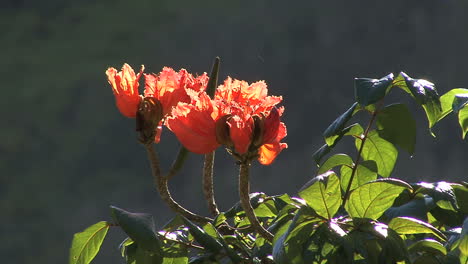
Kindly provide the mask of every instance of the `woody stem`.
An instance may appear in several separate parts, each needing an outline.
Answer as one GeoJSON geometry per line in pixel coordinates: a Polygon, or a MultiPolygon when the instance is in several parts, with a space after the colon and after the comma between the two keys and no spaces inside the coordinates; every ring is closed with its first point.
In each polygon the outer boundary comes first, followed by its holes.
{"type": "Polygon", "coordinates": [[[180,214],[190,220],[201,223],[205,223],[213,220],[212,219],[202,216],[196,214],[189,211],[176,202],[172,197],[168,188],[167,178],[161,175],[159,160],[156,152],[151,144],[147,144],[145,147],[150,163],[152,171],[153,178],[157,189],[163,201],[175,212],[180,214]]]}
{"type": "Polygon", "coordinates": [[[206,154],[204,159],[203,176],[202,180],[203,182],[203,190],[204,196],[207,202],[209,211],[211,212],[211,214],[215,216],[219,214],[219,211],[216,204],[214,196],[213,177],[213,169],[214,165],[215,151],[212,152],[207,154],[206,154]]]}
{"type": "Polygon", "coordinates": [[[241,204],[252,226],[260,235],[266,239],[271,242],[273,241],[273,234],[271,233],[262,226],[256,216],[253,208],[250,202],[250,198],[249,196],[250,192],[249,175],[250,164],[243,162],[240,164],[239,181],[239,193],[241,204]]]}

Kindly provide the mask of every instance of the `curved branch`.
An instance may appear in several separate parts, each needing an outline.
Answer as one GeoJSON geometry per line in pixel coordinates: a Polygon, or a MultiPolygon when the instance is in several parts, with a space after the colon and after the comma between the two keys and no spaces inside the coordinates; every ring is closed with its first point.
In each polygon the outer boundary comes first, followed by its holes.
{"type": "Polygon", "coordinates": [[[212,219],[202,216],[196,214],[189,211],[183,207],[175,201],[173,199],[168,188],[167,182],[167,178],[162,176],[160,170],[159,160],[155,151],[151,143],[145,146],[151,166],[153,178],[157,189],[163,201],[174,211],[193,221],[201,223],[205,223],[213,220],[212,219]]]}

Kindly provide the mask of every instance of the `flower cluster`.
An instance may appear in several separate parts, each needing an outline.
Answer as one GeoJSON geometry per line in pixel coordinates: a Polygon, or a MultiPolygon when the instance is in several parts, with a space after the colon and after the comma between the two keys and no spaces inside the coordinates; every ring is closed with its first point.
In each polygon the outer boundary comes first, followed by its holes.
{"type": "MultiPolygon", "coordinates": [[[[266,165],[270,164],[288,144],[279,142],[287,135],[285,124],[279,121],[285,108],[276,106],[282,101],[282,97],[268,96],[268,91],[266,83],[262,81],[250,84],[244,81],[233,79],[229,77],[216,90],[213,99],[205,91],[209,78],[204,74],[195,78],[184,69],[178,72],[166,67],[159,75],[153,74],[144,74],[145,80],[145,86],[144,97],[138,94],[138,81],[143,72],[144,68],[136,75],[130,66],[125,64],[119,73],[113,68],[109,68],[106,73],[115,95],[117,107],[124,116],[135,117],[146,111],[148,105],[155,105],[158,113],[147,115],[157,120],[159,127],[164,123],[177,137],[184,146],[192,152],[202,154],[210,153],[221,145],[225,145],[232,155],[242,162],[248,162],[257,157],[260,163],[266,165]]],[[[160,129],[157,127],[156,142],[159,141],[160,129]]]]}
{"type": "MultiPolygon", "coordinates": [[[[189,102],[190,99],[186,91],[191,90],[200,92],[207,88],[208,77],[206,73],[195,78],[183,68],[178,73],[171,68],[166,67],[158,74],[144,74],[145,82],[144,96],[140,95],[138,90],[140,78],[144,70],[144,66],[141,66],[140,72],[136,74],[129,64],[124,64],[120,73],[114,68],[109,68],[106,72],[109,83],[112,87],[118,109],[125,116],[131,118],[137,118],[137,130],[147,135],[143,138],[149,138],[150,142],[154,141],[159,142],[162,129],[162,124],[165,119],[171,112],[172,108],[180,102],[189,102]]],[[[148,139],[142,139],[142,141],[148,141],[148,139]]]]}

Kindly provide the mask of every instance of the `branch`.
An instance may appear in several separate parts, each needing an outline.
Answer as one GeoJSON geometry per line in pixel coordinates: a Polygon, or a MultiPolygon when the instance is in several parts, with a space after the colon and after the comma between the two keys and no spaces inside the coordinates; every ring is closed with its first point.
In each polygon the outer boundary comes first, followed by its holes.
{"type": "Polygon", "coordinates": [[[167,178],[162,176],[160,170],[159,160],[155,151],[151,143],[145,146],[151,166],[153,178],[157,189],[163,201],[174,211],[195,222],[204,223],[212,221],[212,219],[202,216],[196,214],[189,211],[183,207],[175,201],[173,199],[168,188],[167,182],[167,178]]]}
{"type": "Polygon", "coordinates": [[[214,165],[215,151],[212,152],[205,155],[203,171],[203,176],[202,180],[203,184],[203,190],[204,196],[207,202],[210,213],[215,216],[219,214],[219,211],[216,204],[214,196],[213,177],[213,169],[214,165]]]}
{"type": "Polygon", "coordinates": [[[272,233],[271,233],[262,226],[255,215],[254,210],[250,202],[249,192],[250,194],[249,174],[250,164],[244,163],[244,162],[240,164],[239,181],[239,193],[241,204],[250,222],[252,227],[263,237],[270,242],[272,242],[274,237],[272,233]]]}

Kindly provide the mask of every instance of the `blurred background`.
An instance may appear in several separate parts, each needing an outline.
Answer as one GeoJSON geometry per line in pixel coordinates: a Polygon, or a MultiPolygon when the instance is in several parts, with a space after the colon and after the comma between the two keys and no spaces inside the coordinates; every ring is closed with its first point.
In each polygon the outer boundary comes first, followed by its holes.
{"type": "MultiPolygon", "coordinates": [[[[126,61],[135,68],[144,63],[148,72],[159,72],[164,65],[194,73],[209,72],[215,55],[222,58],[220,79],[230,76],[248,81],[266,80],[272,95],[283,95],[289,146],[270,167],[255,164],[252,174],[252,190],[273,194],[288,193],[292,195],[315,174],[312,153],[323,144],[322,131],[354,102],[353,77],[379,78],[391,72],[404,71],[414,78],[425,78],[435,83],[441,95],[452,88],[468,86],[468,15],[468,1],[443,0],[393,1],[276,1],[266,0],[246,1],[92,0],[73,1],[55,0],[1,0],[0,5],[0,65],[2,98],[0,106],[2,115],[0,134],[0,256],[9,263],[66,263],[73,234],[101,220],[110,220],[109,204],[132,211],[153,213],[158,228],[174,215],[161,201],[155,191],[144,149],[137,143],[133,120],[122,117],[115,106],[111,89],[106,80],[105,71],[110,66],[120,69],[126,61]]],[[[419,128],[415,156],[400,152],[393,176],[409,181],[467,180],[467,139],[463,142],[456,118],[450,116],[435,127],[436,138],[429,136],[425,114],[405,93],[395,90],[388,101],[396,100],[410,103],[419,128]]],[[[171,181],[170,186],[176,200],[195,212],[207,214],[206,205],[202,198],[200,181],[202,156],[192,154],[182,172],[171,181]]],[[[226,210],[237,200],[236,187],[237,167],[221,147],[217,152],[215,183],[219,208],[226,210]]],[[[125,237],[118,229],[111,229],[102,249],[94,263],[123,263],[118,250],[119,241],[125,237]]],[[[179,146],[173,135],[166,129],[158,149],[164,171],[169,168],[179,146]]],[[[353,142],[344,140],[337,151],[346,151],[354,155],[353,142]]]]}

